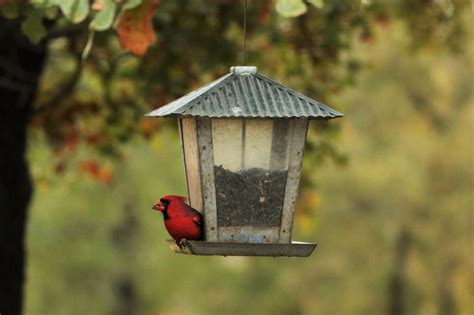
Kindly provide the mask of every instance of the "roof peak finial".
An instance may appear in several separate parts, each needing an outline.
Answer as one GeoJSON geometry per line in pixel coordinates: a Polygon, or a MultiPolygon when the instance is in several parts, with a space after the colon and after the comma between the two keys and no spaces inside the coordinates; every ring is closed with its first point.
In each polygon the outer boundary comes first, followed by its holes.
{"type": "Polygon", "coordinates": [[[256,74],[257,72],[257,67],[253,66],[233,66],[230,68],[230,72],[235,74],[237,75],[241,75],[256,74]]]}

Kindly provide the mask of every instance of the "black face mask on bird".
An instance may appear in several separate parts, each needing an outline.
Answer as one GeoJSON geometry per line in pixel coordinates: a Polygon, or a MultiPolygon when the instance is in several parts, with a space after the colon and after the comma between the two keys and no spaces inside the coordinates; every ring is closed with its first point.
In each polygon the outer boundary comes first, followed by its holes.
{"type": "Polygon", "coordinates": [[[170,200],[168,200],[161,198],[160,200],[156,201],[152,208],[153,210],[160,211],[167,211],[167,209],[170,203],[170,200]]]}

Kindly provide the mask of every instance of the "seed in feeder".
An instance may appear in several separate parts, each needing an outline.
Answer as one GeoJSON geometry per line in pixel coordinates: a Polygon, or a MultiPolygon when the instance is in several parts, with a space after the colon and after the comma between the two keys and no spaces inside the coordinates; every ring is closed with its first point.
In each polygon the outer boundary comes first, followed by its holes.
{"type": "Polygon", "coordinates": [[[222,226],[279,226],[281,221],[281,214],[286,183],[287,171],[270,171],[258,168],[254,168],[233,172],[221,166],[215,166],[215,181],[218,224],[222,226]]]}

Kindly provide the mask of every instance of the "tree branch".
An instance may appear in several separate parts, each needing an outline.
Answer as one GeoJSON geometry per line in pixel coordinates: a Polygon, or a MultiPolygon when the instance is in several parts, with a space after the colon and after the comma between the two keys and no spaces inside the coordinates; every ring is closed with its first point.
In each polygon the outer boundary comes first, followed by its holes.
{"type": "Polygon", "coordinates": [[[33,110],[33,115],[37,115],[61,103],[68,96],[74,91],[77,84],[81,76],[83,67],[81,61],[81,56],[79,52],[74,54],[76,61],[76,67],[73,73],[62,89],[59,89],[57,93],[53,95],[50,99],[39,105],[33,110]]]}
{"type": "Polygon", "coordinates": [[[298,17],[296,21],[299,30],[304,40],[304,47],[308,54],[310,58],[313,65],[320,64],[322,60],[320,55],[317,50],[315,41],[307,25],[308,15],[309,14],[305,14],[298,17]]]}
{"type": "Polygon", "coordinates": [[[49,30],[47,36],[46,34],[45,40],[47,41],[55,39],[62,37],[70,37],[81,33],[87,30],[87,25],[83,23],[79,23],[81,24],[73,24],[65,26],[60,28],[56,28],[49,30]]]}

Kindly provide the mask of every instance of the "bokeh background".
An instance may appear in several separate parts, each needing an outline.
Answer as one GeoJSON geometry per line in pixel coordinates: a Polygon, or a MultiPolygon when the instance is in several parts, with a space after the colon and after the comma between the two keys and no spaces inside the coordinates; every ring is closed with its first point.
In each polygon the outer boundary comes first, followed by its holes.
{"type": "Polygon", "coordinates": [[[272,1],[250,2],[248,10],[248,62],[266,75],[327,104],[345,114],[344,118],[327,122],[312,121],[308,137],[293,240],[317,242],[319,246],[309,258],[196,257],[173,254],[168,248],[161,216],[150,209],[154,200],[165,194],[186,194],[178,131],[174,119],[149,120],[142,115],[228,72],[228,67],[242,63],[242,3],[238,1],[185,1],[181,4],[163,0],[155,14],[156,43],[143,58],[123,53],[114,32],[97,33],[88,59],[82,65],[78,58],[88,37],[82,33],[52,41],[36,104],[43,109],[33,120],[29,132],[29,160],[36,190],[29,217],[25,314],[440,314],[473,314],[473,138],[474,98],[472,86],[474,53],[471,1],[396,1],[391,3],[328,1],[293,19],[277,15],[272,1]]]}

